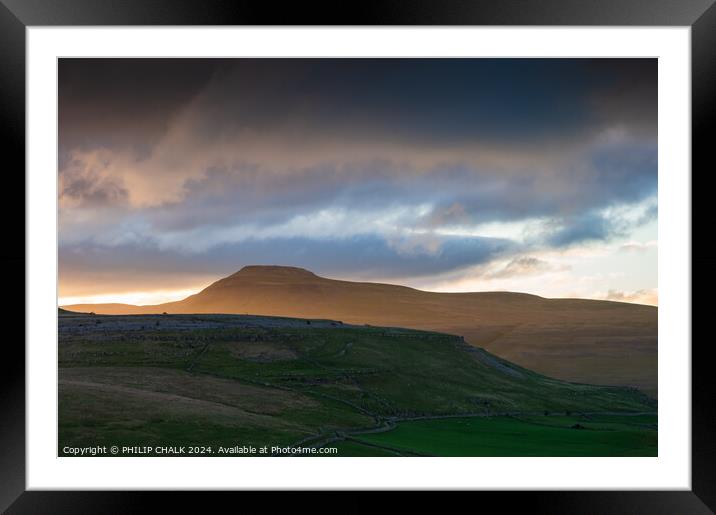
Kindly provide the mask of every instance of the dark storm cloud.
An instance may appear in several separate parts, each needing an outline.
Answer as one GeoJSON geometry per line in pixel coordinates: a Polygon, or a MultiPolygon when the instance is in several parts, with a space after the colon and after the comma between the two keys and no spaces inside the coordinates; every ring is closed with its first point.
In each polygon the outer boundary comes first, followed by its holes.
{"type": "Polygon", "coordinates": [[[202,132],[215,136],[225,130],[237,127],[268,131],[290,128],[307,130],[326,128],[338,135],[352,137],[367,130],[398,137],[452,144],[477,137],[490,139],[522,137],[582,126],[589,107],[588,99],[577,93],[590,71],[564,61],[541,63],[533,61],[439,59],[389,59],[248,61],[225,73],[211,84],[200,101],[204,112],[211,113],[202,132]],[[544,80],[545,74],[554,80],[544,80]]]}
{"type": "Polygon", "coordinates": [[[657,59],[603,59],[605,60],[590,60],[590,78],[595,80],[595,86],[590,96],[593,110],[601,121],[614,125],[625,125],[655,137],[658,117],[657,104],[658,100],[657,59]]]}
{"type": "Polygon", "coordinates": [[[524,140],[588,132],[601,125],[619,123],[656,129],[656,59],[201,59],[61,59],[59,70],[60,120],[61,147],[130,143],[138,148],[149,145],[166,130],[174,115],[191,102],[198,102],[204,115],[195,132],[209,138],[228,131],[246,130],[275,131],[287,128],[324,129],[348,136],[368,130],[391,135],[453,144],[478,137],[490,140],[524,140]]]}
{"type": "Polygon", "coordinates": [[[59,64],[60,253],[62,274],[89,274],[103,270],[154,270],[158,274],[182,271],[198,274],[230,273],[244,264],[283,262],[323,273],[387,276],[417,276],[441,273],[481,263],[519,251],[519,244],[501,240],[439,236],[446,227],[470,228],[487,223],[547,219],[544,230],[528,242],[534,247],[565,247],[621,235],[657,216],[655,207],[633,222],[608,214],[611,207],[637,204],[655,197],[657,185],[656,136],[656,59],[64,59],[59,64]],[[346,212],[345,235],[320,217],[334,217],[346,212]],[[305,231],[295,235],[297,217],[305,231]],[[104,256],[85,262],[84,254],[104,256]]]}
{"type": "Polygon", "coordinates": [[[173,116],[201,91],[211,78],[221,67],[220,63],[198,59],[74,59],[64,58],[59,60],[58,73],[59,140],[61,152],[80,147],[132,147],[140,154],[149,152],[152,145],[167,128],[173,116]]]}

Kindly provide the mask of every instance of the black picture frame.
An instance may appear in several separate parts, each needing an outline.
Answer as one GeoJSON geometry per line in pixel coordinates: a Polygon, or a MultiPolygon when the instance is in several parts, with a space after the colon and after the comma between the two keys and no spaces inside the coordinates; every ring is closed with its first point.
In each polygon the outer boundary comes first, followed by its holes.
{"type": "MultiPolygon", "coordinates": [[[[19,272],[25,265],[25,226],[17,221],[24,208],[25,132],[25,30],[27,26],[112,25],[549,25],[690,26],[692,39],[692,209],[695,198],[709,194],[703,178],[713,167],[711,134],[716,122],[716,104],[712,98],[716,89],[716,7],[713,0],[463,0],[390,0],[324,4],[203,0],[0,0],[0,125],[6,198],[1,204],[5,240],[0,252],[6,287],[12,287],[14,313],[18,308],[17,296],[25,297],[25,285],[19,272]]],[[[527,508],[538,513],[710,513],[716,510],[716,446],[714,442],[716,414],[708,338],[692,343],[692,489],[688,491],[556,492],[480,492],[480,496],[498,501],[501,509],[527,508]]],[[[138,492],[25,492],[25,353],[17,338],[3,341],[4,368],[0,378],[0,508],[10,513],[118,513],[152,511],[150,501],[162,496],[162,503],[179,504],[184,510],[205,509],[205,503],[186,494],[138,492]]],[[[705,230],[710,221],[709,213],[692,214],[692,235],[701,234],[701,239],[692,238],[692,271],[702,272],[692,294],[713,292],[713,237],[705,230]]],[[[708,315],[709,302],[693,303],[692,314],[708,315]]],[[[347,504],[356,510],[375,501],[359,499],[347,504]]],[[[328,509],[337,502],[329,493],[321,501],[328,509]]],[[[422,502],[423,495],[411,494],[414,501],[422,502]]],[[[252,493],[237,493],[250,498],[252,493]]]]}

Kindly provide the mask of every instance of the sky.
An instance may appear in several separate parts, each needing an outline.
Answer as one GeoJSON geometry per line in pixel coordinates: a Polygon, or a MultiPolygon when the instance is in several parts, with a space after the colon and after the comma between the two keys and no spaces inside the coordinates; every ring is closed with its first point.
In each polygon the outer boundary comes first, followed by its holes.
{"type": "Polygon", "coordinates": [[[330,278],[395,283],[432,291],[519,291],[550,297],[575,297],[657,304],[657,61],[653,59],[59,59],[59,304],[94,302],[156,303],[180,299],[249,264],[296,265],[330,278]]]}

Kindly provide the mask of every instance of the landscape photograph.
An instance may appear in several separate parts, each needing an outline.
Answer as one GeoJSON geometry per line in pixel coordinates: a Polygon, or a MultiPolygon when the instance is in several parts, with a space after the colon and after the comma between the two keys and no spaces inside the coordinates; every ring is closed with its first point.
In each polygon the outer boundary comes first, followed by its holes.
{"type": "Polygon", "coordinates": [[[58,456],[347,457],[658,457],[658,350],[657,59],[624,58],[62,58],[58,60],[58,456]]]}

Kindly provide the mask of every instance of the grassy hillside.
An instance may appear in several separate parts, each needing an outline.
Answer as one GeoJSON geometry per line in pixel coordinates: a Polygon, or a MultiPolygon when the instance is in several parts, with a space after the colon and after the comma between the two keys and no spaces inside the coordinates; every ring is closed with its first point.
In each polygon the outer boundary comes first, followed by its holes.
{"type": "MultiPolygon", "coordinates": [[[[529,417],[558,421],[557,414],[589,424],[589,417],[656,411],[655,402],[634,389],[566,383],[539,375],[465,343],[459,336],[402,329],[356,326],[325,320],[291,319],[221,315],[86,316],[61,317],[59,329],[60,453],[64,446],[117,445],[280,445],[338,446],[344,455],[423,454],[451,455],[450,446],[424,448],[417,444],[385,445],[368,440],[401,433],[411,420],[434,420],[436,436],[450,434],[451,429],[437,426],[459,415],[487,421],[529,417]]],[[[597,430],[578,437],[572,452],[596,453],[591,436],[603,442],[597,453],[624,455],[624,448],[597,430]]],[[[481,445],[478,435],[463,450],[469,455],[491,455],[495,449],[481,445]]],[[[530,453],[551,455],[555,449],[537,439],[530,453]]],[[[655,452],[652,439],[645,435],[642,447],[632,449],[635,454],[655,452]]],[[[575,431],[565,420],[557,429],[575,431]]]]}
{"type": "Polygon", "coordinates": [[[123,304],[83,305],[67,306],[71,310],[111,314],[170,313],[217,313],[254,314],[308,318],[329,318],[355,324],[404,327],[441,332],[463,336],[467,342],[529,369],[566,380],[598,384],[634,386],[655,397],[657,392],[657,307],[614,302],[577,299],[547,299],[532,295],[504,292],[464,293],[433,293],[392,285],[331,280],[298,268],[252,266],[216,282],[197,294],[181,301],[154,306],[134,306],[123,304]]]}

